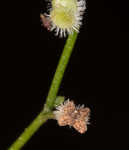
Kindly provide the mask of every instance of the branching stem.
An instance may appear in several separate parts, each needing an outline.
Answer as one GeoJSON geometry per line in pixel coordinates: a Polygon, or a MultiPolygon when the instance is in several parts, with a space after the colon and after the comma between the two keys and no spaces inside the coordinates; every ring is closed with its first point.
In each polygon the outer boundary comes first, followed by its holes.
{"type": "Polygon", "coordinates": [[[54,117],[53,112],[52,114],[52,109],[53,109],[55,105],[54,104],[55,98],[56,100],[57,95],[61,82],[62,81],[65,70],[70,58],[74,45],[76,41],[77,37],[78,34],[75,31],[73,34],[69,35],[69,36],[66,42],[64,49],[60,58],[59,63],[56,70],[51,86],[47,97],[46,102],[42,111],[41,112],[33,121],[23,132],[10,147],[8,150],[20,150],[27,142],[40,127],[45,122],[49,119],[53,119],[54,117]]]}

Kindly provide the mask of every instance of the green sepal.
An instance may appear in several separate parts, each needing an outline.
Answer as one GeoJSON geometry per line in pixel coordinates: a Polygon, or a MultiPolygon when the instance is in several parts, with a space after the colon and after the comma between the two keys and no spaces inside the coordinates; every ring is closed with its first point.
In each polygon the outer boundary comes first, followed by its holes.
{"type": "Polygon", "coordinates": [[[55,107],[59,106],[60,104],[64,102],[65,98],[64,96],[57,96],[55,101],[54,106],[55,107]]]}

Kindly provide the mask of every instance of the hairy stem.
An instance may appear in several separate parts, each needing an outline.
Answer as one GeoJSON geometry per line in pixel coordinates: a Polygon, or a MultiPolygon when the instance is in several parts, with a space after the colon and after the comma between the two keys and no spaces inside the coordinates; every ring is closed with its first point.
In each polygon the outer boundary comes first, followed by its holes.
{"type": "MultiPolygon", "coordinates": [[[[52,111],[52,110],[55,106],[57,94],[63,77],[65,70],[70,58],[75,42],[77,38],[77,33],[75,32],[69,36],[67,40],[62,54],[60,58],[59,63],[56,70],[51,86],[47,97],[46,102],[42,111],[41,112],[33,121],[23,132],[17,139],[10,147],[8,150],[18,150],[22,148],[32,136],[40,127],[45,122],[49,119],[55,118],[54,117],[52,111]]],[[[57,101],[63,101],[63,98],[62,98],[57,101]]]]}

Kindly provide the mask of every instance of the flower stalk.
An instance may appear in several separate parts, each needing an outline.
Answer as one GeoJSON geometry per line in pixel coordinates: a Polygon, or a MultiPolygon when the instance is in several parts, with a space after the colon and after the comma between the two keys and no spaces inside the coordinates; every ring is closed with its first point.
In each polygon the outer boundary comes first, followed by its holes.
{"type": "MultiPolygon", "coordinates": [[[[48,119],[53,119],[54,117],[52,110],[55,106],[55,103],[58,91],[64,74],[66,67],[68,63],[74,46],[76,41],[77,37],[78,34],[75,32],[69,36],[67,40],[58,65],[52,82],[49,92],[47,97],[46,102],[42,111],[41,112],[33,121],[23,132],[16,140],[8,149],[9,150],[20,150],[34,134],[48,119]]],[[[60,102],[62,103],[63,99],[61,98],[60,102]]],[[[59,102],[58,100],[58,104],[59,106],[59,102]]]]}
{"type": "Polygon", "coordinates": [[[78,33],[74,32],[73,34],[69,35],[68,39],[67,40],[62,54],[60,58],[59,63],[56,70],[54,77],[52,81],[52,83],[47,97],[45,107],[44,105],[44,110],[45,112],[50,111],[52,110],[54,106],[54,102],[56,98],[58,90],[59,90],[59,87],[61,83],[65,70],[70,58],[71,54],[73,50],[74,45],[76,41],[78,33]]]}

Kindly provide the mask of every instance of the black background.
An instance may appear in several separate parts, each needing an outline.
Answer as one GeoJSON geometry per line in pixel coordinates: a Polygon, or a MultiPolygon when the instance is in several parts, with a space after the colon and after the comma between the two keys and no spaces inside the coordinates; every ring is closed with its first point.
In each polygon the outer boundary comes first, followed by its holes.
{"type": "MultiPolygon", "coordinates": [[[[88,127],[88,131],[83,135],[80,134],[72,128],[66,127],[59,127],[56,121],[50,120],[40,128],[27,144],[24,146],[23,150],[56,149],[86,149],[90,150],[99,149],[113,149],[120,149],[125,150],[129,149],[129,128],[129,121],[128,117],[129,107],[128,102],[129,98],[128,93],[128,62],[129,40],[129,4],[127,0],[87,0],[87,8],[79,35],[72,55],[63,79],[60,89],[59,94],[74,100],[76,104],[84,104],[91,109],[91,123],[88,127]]],[[[39,19],[39,12],[45,12],[47,3],[43,1],[40,1],[40,9],[39,5],[33,4],[27,15],[27,22],[24,17],[17,17],[12,29],[9,27],[12,33],[5,37],[10,41],[5,45],[5,55],[4,60],[2,63],[3,68],[2,73],[2,80],[4,84],[2,84],[2,93],[4,97],[0,100],[5,103],[1,107],[1,131],[0,150],[6,149],[20,134],[42,109],[53,76],[66,39],[61,39],[54,36],[53,32],[49,32],[41,26],[39,19]],[[6,46],[11,47],[7,50],[6,46]],[[17,18],[20,23],[17,23],[17,18]]]]}

